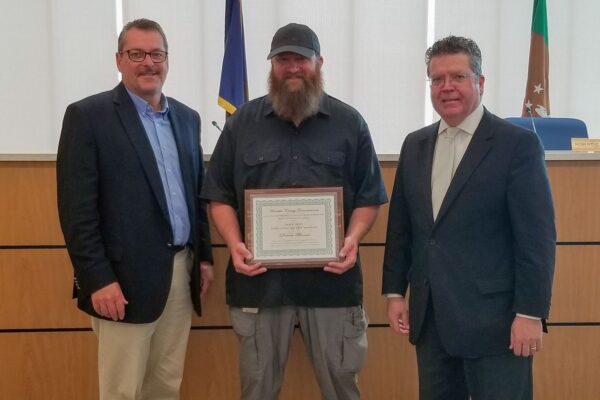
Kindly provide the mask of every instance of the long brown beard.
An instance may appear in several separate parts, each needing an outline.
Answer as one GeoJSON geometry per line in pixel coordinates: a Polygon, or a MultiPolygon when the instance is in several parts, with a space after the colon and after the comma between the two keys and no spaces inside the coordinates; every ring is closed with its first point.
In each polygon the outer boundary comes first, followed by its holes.
{"type": "Polygon", "coordinates": [[[302,79],[303,85],[300,89],[291,91],[288,87],[286,82],[286,78],[282,79],[275,77],[272,68],[268,80],[269,90],[268,97],[272,104],[273,109],[276,115],[285,120],[295,121],[301,121],[317,113],[319,106],[320,99],[323,94],[323,83],[320,65],[317,65],[315,72],[312,76],[305,76],[300,73],[296,75],[302,79]]]}

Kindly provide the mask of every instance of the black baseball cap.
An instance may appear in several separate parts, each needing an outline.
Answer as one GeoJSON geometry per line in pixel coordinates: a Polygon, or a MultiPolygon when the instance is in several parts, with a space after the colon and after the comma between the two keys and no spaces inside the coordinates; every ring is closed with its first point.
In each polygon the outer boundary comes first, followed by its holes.
{"type": "Polygon", "coordinates": [[[281,53],[287,52],[291,52],[299,54],[307,58],[320,54],[320,44],[317,36],[308,26],[295,23],[291,23],[277,30],[272,40],[270,53],[268,55],[267,59],[270,59],[281,53]]]}

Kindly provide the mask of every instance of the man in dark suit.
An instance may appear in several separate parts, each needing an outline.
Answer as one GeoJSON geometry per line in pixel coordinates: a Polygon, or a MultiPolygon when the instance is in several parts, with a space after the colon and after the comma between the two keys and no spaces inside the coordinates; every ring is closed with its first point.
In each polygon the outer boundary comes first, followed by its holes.
{"type": "Polygon", "coordinates": [[[98,339],[100,399],[178,399],[193,307],[200,314],[200,296],[206,292],[213,278],[211,249],[206,210],[198,196],[202,185],[203,169],[200,142],[200,119],[198,113],[179,102],[162,94],[162,87],[168,71],[167,39],[158,23],[142,18],[126,24],[119,36],[116,62],[123,81],[113,90],[92,96],[70,105],[66,110],[57,157],[58,202],[61,225],[75,273],[75,282],[79,308],[92,316],[92,325],[98,339]]]}
{"type": "Polygon", "coordinates": [[[555,256],[555,231],[553,206],[542,146],[534,133],[512,125],[495,116],[481,105],[484,83],[481,67],[481,54],[475,42],[466,38],[450,36],[436,42],[426,53],[427,71],[431,85],[431,97],[434,109],[442,116],[440,121],[408,135],[402,149],[391,200],[383,272],[383,293],[387,296],[388,320],[395,333],[409,334],[410,342],[416,345],[421,399],[513,399],[532,399],[532,355],[542,350],[542,319],[548,317],[555,256]],[[410,285],[409,305],[403,297],[410,285]]]}

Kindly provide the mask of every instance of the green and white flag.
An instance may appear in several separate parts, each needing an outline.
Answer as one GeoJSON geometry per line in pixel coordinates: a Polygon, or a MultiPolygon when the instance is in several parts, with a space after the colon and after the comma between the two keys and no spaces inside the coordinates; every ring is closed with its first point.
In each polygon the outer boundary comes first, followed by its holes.
{"type": "Polygon", "coordinates": [[[546,0],[534,0],[532,22],[528,77],[523,107],[522,112],[522,116],[546,117],[550,115],[549,90],[549,62],[548,39],[548,28],[546,6],[546,0]]]}

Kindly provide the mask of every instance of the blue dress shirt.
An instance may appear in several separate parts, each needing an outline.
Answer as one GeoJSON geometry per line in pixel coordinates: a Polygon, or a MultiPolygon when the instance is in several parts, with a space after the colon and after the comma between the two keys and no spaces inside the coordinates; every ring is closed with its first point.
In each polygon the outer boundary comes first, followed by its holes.
{"type": "Polygon", "coordinates": [[[154,153],[161,179],[166,199],[173,235],[173,245],[187,245],[190,233],[190,221],[185,196],[185,190],[183,183],[177,148],[171,124],[169,118],[169,108],[167,98],[163,95],[161,99],[163,107],[161,111],[155,112],[148,102],[128,90],[138,113],[154,153]]]}

